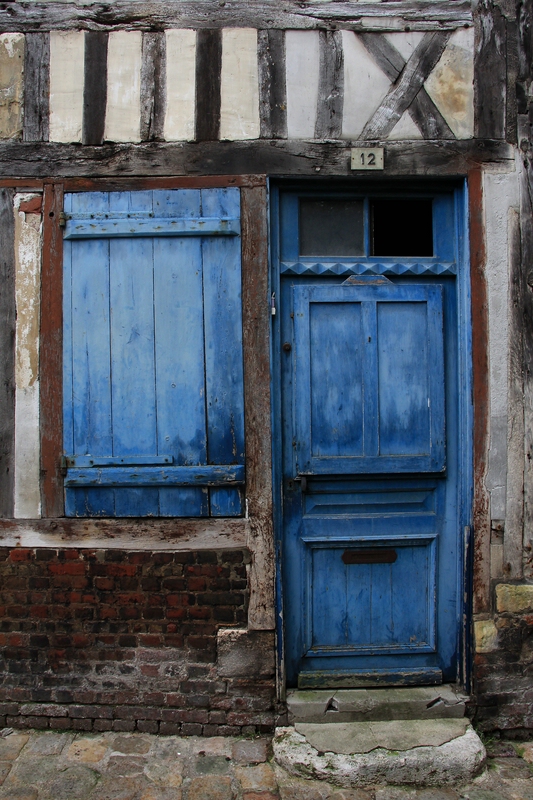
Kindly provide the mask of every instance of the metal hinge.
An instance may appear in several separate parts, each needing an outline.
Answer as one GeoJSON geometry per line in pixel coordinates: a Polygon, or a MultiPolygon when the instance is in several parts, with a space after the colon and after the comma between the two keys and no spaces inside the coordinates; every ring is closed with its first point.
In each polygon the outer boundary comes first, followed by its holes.
{"type": "Polygon", "coordinates": [[[63,228],[67,227],[66,226],[66,222],[68,218],[67,214],[63,211],[59,212],[59,226],[63,228]]]}

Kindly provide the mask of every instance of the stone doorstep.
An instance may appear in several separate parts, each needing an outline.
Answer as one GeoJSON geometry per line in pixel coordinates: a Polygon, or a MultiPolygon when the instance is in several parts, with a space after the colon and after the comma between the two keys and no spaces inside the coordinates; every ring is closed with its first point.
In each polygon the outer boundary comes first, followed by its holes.
{"type": "Polygon", "coordinates": [[[486,759],[485,747],[466,719],[448,719],[426,720],[413,720],[335,723],[297,723],[295,727],[276,729],[273,747],[275,761],[289,773],[298,777],[328,781],[343,787],[357,787],[374,784],[442,786],[448,784],[465,784],[482,770],[486,759]]]}
{"type": "Polygon", "coordinates": [[[460,692],[454,685],[446,684],[441,686],[393,688],[325,690],[290,690],[287,694],[287,703],[290,723],[295,724],[299,722],[334,723],[365,721],[410,720],[462,718],[465,713],[465,703],[469,698],[460,692]]]}

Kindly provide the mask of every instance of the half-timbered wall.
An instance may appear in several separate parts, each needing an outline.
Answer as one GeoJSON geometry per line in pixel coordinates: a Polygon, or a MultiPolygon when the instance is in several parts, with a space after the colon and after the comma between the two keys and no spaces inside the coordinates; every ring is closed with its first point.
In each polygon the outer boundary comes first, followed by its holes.
{"type": "Polygon", "coordinates": [[[485,728],[520,732],[533,728],[529,696],[533,600],[530,533],[532,512],[531,257],[533,239],[531,203],[531,0],[340,2],[274,0],[169,2],[122,0],[111,4],[0,2],[0,478],[2,679],[0,717],[4,724],[213,734],[268,730],[274,723],[274,580],[270,440],[267,176],[358,179],[369,174],[351,170],[351,146],[384,147],[384,168],[376,177],[468,180],[469,194],[473,386],[474,495],[465,574],[473,625],[466,625],[463,679],[471,678],[478,722],[485,728]],[[240,190],[242,221],[242,281],[246,478],[244,516],[236,519],[68,520],[64,517],[62,474],[62,230],[63,193],[230,187],[240,190]]]}

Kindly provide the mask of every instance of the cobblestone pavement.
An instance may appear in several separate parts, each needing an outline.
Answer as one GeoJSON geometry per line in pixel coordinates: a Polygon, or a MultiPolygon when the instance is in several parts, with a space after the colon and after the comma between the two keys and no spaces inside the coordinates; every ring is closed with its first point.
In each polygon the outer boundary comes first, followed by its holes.
{"type": "Polygon", "coordinates": [[[185,737],[111,733],[98,734],[4,730],[0,734],[0,800],[496,800],[533,800],[533,743],[514,744],[500,741],[488,747],[490,757],[487,771],[466,787],[420,789],[389,787],[365,787],[347,790],[326,783],[293,779],[270,761],[270,740],[266,737],[250,739],[185,737]]]}

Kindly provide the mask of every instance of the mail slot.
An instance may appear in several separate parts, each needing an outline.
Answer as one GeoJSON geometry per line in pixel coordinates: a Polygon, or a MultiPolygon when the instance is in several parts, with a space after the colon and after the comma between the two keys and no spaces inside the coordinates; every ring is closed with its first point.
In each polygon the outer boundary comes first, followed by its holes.
{"type": "Polygon", "coordinates": [[[369,549],[362,549],[344,550],[342,557],[344,564],[387,564],[394,563],[397,559],[397,552],[393,549],[375,548],[369,549]]]}

